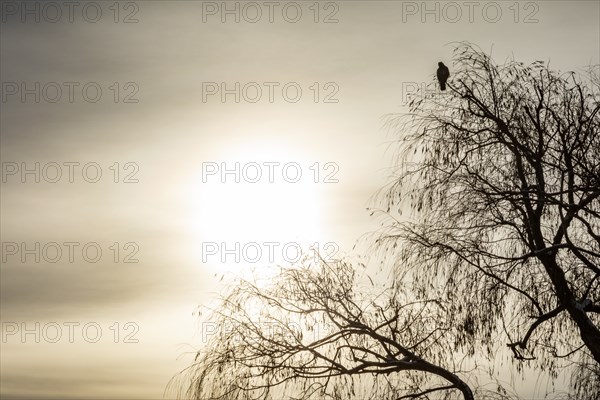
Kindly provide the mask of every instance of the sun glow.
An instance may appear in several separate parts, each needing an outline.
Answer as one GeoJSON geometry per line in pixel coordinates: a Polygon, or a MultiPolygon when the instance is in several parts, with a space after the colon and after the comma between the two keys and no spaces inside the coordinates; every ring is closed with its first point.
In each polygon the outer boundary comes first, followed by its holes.
{"type": "Polygon", "coordinates": [[[203,162],[192,177],[188,192],[188,227],[199,244],[197,249],[202,262],[215,266],[215,264],[261,265],[272,264],[294,260],[299,248],[306,250],[312,245],[321,248],[325,234],[322,222],[321,176],[317,176],[319,166],[315,166],[315,161],[297,151],[253,144],[252,148],[240,146],[236,151],[227,151],[226,156],[213,162],[203,162]],[[232,252],[239,252],[239,262],[232,252]],[[223,254],[225,248],[229,251],[228,255],[223,254]]]}

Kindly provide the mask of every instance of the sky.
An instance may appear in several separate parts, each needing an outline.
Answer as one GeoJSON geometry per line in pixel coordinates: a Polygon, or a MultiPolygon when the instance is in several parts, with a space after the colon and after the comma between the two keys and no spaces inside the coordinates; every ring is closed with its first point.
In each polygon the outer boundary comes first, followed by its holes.
{"type": "MultiPolygon", "coordinates": [[[[212,332],[197,323],[196,306],[210,303],[233,277],[263,270],[269,265],[293,261],[298,248],[312,244],[334,256],[352,254],[355,241],[378,227],[367,211],[374,193],[390,180],[394,143],[399,139],[382,126],[387,114],[405,112],[404,100],[416,87],[432,86],[438,60],[446,63],[452,72],[452,43],[466,40],[475,44],[501,62],[511,57],[523,62],[548,61],[553,69],[582,71],[586,66],[600,63],[600,3],[594,1],[466,2],[356,1],[240,2],[163,1],[29,2],[0,2],[0,153],[2,176],[0,199],[2,252],[0,318],[2,323],[0,395],[4,398],[81,398],[160,399],[170,379],[192,361],[194,353],[212,332]]],[[[530,397],[544,394],[538,382],[527,389],[530,397]]]]}

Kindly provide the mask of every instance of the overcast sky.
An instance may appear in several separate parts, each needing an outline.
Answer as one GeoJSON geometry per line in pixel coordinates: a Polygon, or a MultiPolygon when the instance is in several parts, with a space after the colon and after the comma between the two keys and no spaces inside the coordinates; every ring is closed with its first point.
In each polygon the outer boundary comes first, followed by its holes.
{"type": "Polygon", "coordinates": [[[266,242],[272,242],[276,263],[294,256],[282,253],[286,243],[318,243],[323,249],[346,255],[359,237],[377,226],[365,210],[373,193],[388,180],[392,157],[386,146],[395,139],[382,128],[382,118],[389,113],[402,112],[405,95],[415,87],[432,84],[438,60],[452,68],[452,42],[470,40],[502,62],[509,56],[527,63],[542,59],[558,70],[579,70],[600,62],[600,5],[595,1],[478,2],[470,9],[461,2],[417,2],[385,1],[289,2],[264,3],[226,2],[229,10],[239,9],[239,15],[224,13],[224,2],[158,1],[78,3],[69,15],[69,2],[27,3],[3,1],[0,42],[1,94],[2,225],[1,308],[2,332],[1,395],[10,398],[161,398],[168,380],[190,362],[206,333],[192,314],[197,305],[208,302],[231,276],[268,265],[266,242]],[[264,251],[257,263],[222,253],[222,244],[234,248],[264,251]],[[240,184],[232,173],[221,176],[223,167],[233,169],[240,162],[240,184]],[[250,183],[258,171],[263,174],[258,184],[250,183]]]}

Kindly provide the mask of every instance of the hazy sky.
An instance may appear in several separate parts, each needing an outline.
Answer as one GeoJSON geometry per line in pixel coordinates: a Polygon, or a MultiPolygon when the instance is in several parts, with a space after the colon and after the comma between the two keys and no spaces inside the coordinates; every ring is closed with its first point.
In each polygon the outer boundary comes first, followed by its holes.
{"type": "Polygon", "coordinates": [[[7,398],[161,398],[168,380],[193,359],[189,352],[202,345],[203,332],[192,312],[221,290],[223,271],[227,277],[269,264],[264,243],[270,243],[278,262],[293,257],[282,253],[286,243],[318,243],[322,249],[348,253],[358,237],[378,226],[365,210],[373,193],[387,181],[393,154],[385,149],[395,138],[382,129],[382,119],[387,113],[402,112],[405,96],[413,87],[432,84],[438,60],[452,67],[450,42],[469,40],[502,61],[511,56],[523,62],[548,61],[555,70],[581,70],[587,65],[600,63],[600,5],[595,1],[475,2],[471,9],[462,2],[351,1],[250,2],[157,1],[52,3],[2,1],[0,30],[2,218],[1,315],[2,324],[1,395],[7,398]],[[239,264],[222,252],[222,245],[248,251],[239,264]],[[222,167],[233,169],[240,162],[240,184],[232,173],[221,177],[222,167]],[[264,252],[258,263],[247,262],[257,248],[264,252]],[[258,183],[249,183],[259,170],[263,175],[258,183]]]}

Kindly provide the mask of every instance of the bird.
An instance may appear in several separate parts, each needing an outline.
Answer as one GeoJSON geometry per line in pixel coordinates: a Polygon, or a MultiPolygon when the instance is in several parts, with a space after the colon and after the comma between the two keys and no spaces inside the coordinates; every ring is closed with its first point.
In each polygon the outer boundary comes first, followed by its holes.
{"type": "Polygon", "coordinates": [[[438,80],[440,85],[440,90],[445,91],[446,89],[446,83],[450,75],[449,69],[442,63],[444,62],[438,62],[437,77],[438,80]]]}

